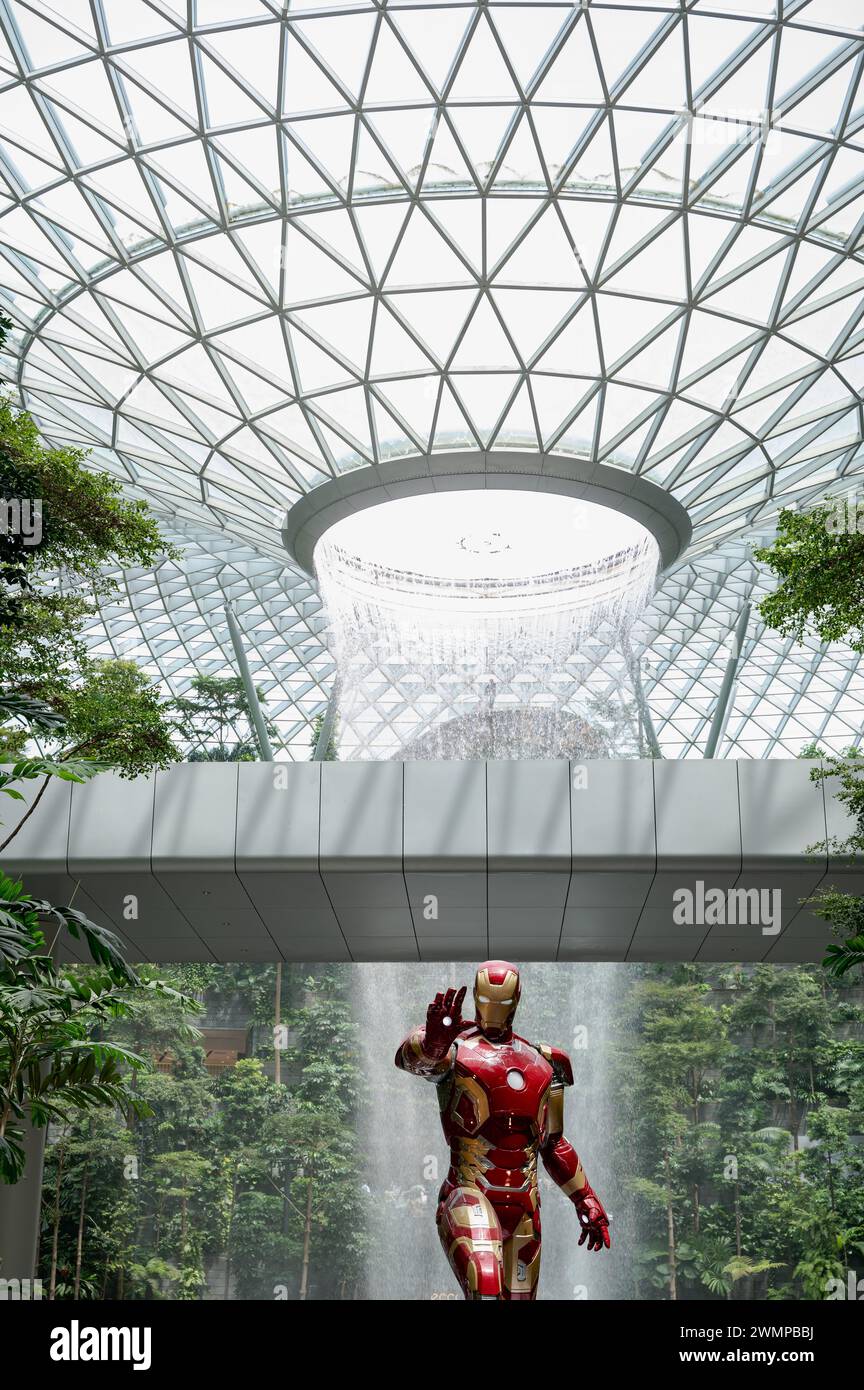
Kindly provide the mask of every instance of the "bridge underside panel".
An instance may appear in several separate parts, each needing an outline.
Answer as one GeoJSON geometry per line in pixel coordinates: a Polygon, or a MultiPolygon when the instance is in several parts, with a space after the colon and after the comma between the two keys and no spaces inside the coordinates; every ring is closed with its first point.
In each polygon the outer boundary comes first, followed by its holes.
{"type": "MultiPolygon", "coordinates": [[[[800,961],[820,959],[832,934],[802,901],[821,884],[861,891],[860,875],[811,846],[850,833],[843,806],[813,781],[806,761],[724,761],[311,763],[187,764],[133,782],[106,773],[85,786],[55,782],[8,849],[3,868],[22,877],[33,895],[74,905],[121,936],[135,961],[406,961],[506,956],[523,960],[732,960],[800,961]]],[[[83,959],[86,952],[75,942],[64,948],[64,959],[83,959]]]]}

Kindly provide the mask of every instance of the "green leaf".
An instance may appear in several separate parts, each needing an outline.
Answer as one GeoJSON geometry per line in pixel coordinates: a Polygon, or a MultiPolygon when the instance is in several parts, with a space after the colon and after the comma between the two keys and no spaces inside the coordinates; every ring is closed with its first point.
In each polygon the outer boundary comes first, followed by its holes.
{"type": "Polygon", "coordinates": [[[35,732],[57,735],[65,728],[66,718],[45,701],[11,691],[0,691],[0,720],[11,717],[19,720],[35,732]]]}
{"type": "Polygon", "coordinates": [[[17,780],[29,780],[45,776],[55,776],[63,780],[81,783],[86,782],[102,772],[110,770],[114,766],[111,762],[101,759],[84,759],[80,758],[61,760],[40,757],[20,760],[13,765],[12,777],[17,780]]]}

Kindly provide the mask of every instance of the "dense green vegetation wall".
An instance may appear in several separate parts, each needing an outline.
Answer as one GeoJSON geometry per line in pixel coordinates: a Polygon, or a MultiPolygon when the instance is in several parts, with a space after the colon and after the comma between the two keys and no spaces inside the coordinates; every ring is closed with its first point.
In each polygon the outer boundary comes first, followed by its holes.
{"type": "Polygon", "coordinates": [[[635,1175],[624,1186],[637,1237],[632,1265],[632,1297],[815,1299],[837,1296],[836,1279],[846,1287],[850,1269],[864,1276],[864,1009],[864,990],[830,982],[821,967],[678,967],[649,973],[631,986],[618,1026],[613,1073],[622,1123],[618,1129],[620,1172],[635,1175]]]}

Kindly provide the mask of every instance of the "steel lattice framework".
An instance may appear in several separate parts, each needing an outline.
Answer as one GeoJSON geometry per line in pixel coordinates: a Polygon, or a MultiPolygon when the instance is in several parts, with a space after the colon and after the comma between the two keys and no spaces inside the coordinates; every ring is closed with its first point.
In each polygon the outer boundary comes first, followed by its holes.
{"type": "MultiPolygon", "coordinates": [[[[248,0],[66,0],[56,11],[34,0],[0,0],[0,303],[16,324],[4,370],[49,440],[80,443],[184,541],[186,566],[125,577],[127,601],[104,614],[94,642],[139,644],[171,685],[228,663],[221,602],[234,597],[288,752],[301,757],[330,672],[314,589],[285,562],[278,533],[286,507],[319,482],[388,457],[463,448],[571,453],[634,471],[667,489],[692,513],[694,544],[663,586],[646,625],[647,690],[666,752],[693,756],[703,742],[737,605],[762,582],[748,557],[748,540],[769,533],[780,506],[853,489],[862,467],[864,153],[863,38],[858,0],[585,0],[581,4],[361,0],[339,6],[248,0]]],[[[756,631],[728,731],[735,751],[752,756],[794,752],[813,735],[845,747],[860,731],[860,689],[853,655],[792,648],[756,631]]]]}

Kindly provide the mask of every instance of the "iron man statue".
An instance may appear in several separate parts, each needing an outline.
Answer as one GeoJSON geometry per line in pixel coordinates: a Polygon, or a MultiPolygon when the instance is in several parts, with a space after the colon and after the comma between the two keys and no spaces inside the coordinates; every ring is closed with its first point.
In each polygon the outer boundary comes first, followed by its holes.
{"type": "Polygon", "coordinates": [[[426,1024],[411,1030],[396,1054],[395,1066],[436,1083],[444,1133],[450,1147],[450,1167],[439,1194],[437,1221],[439,1238],[466,1299],[525,1300],[536,1298],[541,1254],[540,1200],[537,1179],[538,1153],[552,1178],[573,1203],[582,1227],[579,1243],[594,1252],[610,1246],[607,1214],[589,1183],[576,1153],[563,1134],[564,1087],[574,1084],[570,1059],[561,1049],[528,1042],[511,1031],[520,992],[519,969],[507,962],[493,959],[478,967],[474,988],[476,1018],[473,1024],[460,1018],[466,988],[439,993],[427,1009],[426,1024]]]}

